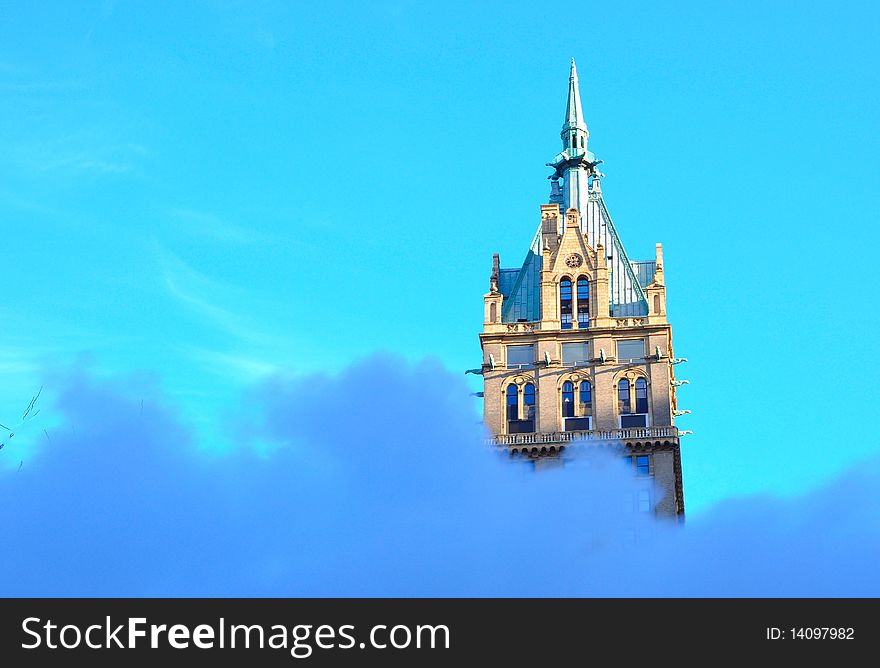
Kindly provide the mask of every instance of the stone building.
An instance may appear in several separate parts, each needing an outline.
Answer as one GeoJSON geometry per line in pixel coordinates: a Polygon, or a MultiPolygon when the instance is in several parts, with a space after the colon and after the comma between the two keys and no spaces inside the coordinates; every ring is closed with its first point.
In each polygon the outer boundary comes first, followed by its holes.
{"type": "Polygon", "coordinates": [[[527,457],[538,466],[560,465],[575,448],[617,446],[632,466],[634,475],[652,478],[652,500],[642,499],[636,503],[665,516],[684,516],[679,436],[685,435],[675,427],[675,418],[685,412],[677,409],[676,388],[687,381],[676,381],[674,367],[683,360],[674,357],[671,326],[666,312],[666,287],[661,243],[657,243],[653,260],[630,261],[602,197],[600,162],[588,148],[589,133],[583,116],[575,64],[572,60],[565,120],[561,132],[563,150],[547,165],[553,169],[549,202],[540,206],[540,225],[523,263],[519,268],[501,268],[498,255],[494,255],[489,291],[484,297],[484,324],[480,338],[483,354],[482,374],[485,423],[492,434],[491,443],[517,457],[527,457]]]}

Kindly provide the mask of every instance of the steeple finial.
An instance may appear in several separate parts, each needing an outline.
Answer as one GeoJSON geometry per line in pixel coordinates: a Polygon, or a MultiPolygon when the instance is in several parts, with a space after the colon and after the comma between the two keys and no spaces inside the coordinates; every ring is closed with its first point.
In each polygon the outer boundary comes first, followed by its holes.
{"type": "Polygon", "coordinates": [[[573,58],[571,62],[566,115],[561,134],[563,150],[547,165],[554,168],[554,174],[548,178],[562,180],[562,192],[552,188],[550,203],[559,203],[564,212],[574,208],[584,215],[588,207],[589,189],[589,179],[596,175],[594,168],[597,163],[594,155],[588,149],[589,132],[583,114],[578,83],[578,76],[575,62],[573,58]]]}
{"type": "Polygon", "coordinates": [[[587,133],[587,129],[583,114],[578,83],[578,78],[575,60],[572,58],[571,64],[569,86],[568,97],[565,120],[562,130],[563,135],[573,130],[579,130],[587,133]]]}

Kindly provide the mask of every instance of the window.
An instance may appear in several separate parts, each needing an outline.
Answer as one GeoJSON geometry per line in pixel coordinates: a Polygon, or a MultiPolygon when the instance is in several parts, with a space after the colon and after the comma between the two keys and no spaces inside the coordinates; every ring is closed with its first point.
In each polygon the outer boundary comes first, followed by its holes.
{"type": "Polygon", "coordinates": [[[580,343],[562,343],[562,361],[564,365],[574,365],[585,364],[590,361],[589,350],[589,344],[585,342],[580,343]]]}
{"type": "Polygon", "coordinates": [[[507,363],[507,368],[522,368],[534,365],[534,345],[512,345],[506,347],[507,363]]]}
{"type": "Polygon", "coordinates": [[[580,413],[583,416],[591,416],[592,410],[591,383],[588,381],[581,381],[579,391],[580,413]]]}
{"type": "Polygon", "coordinates": [[[643,428],[647,427],[647,415],[641,414],[620,414],[620,426],[622,429],[635,428],[643,428]]]}
{"type": "Polygon", "coordinates": [[[560,281],[560,316],[562,329],[572,329],[572,283],[571,279],[566,277],[560,281]]]}
{"type": "Polygon", "coordinates": [[[509,385],[506,392],[506,397],[507,417],[508,421],[512,421],[517,420],[519,416],[518,405],[518,388],[514,385],[509,385]]]}
{"type": "Polygon", "coordinates": [[[627,339],[617,341],[617,361],[638,360],[642,360],[645,356],[645,348],[644,339],[627,339]]]}
{"type": "Polygon", "coordinates": [[[589,381],[582,381],[578,389],[578,402],[575,404],[575,384],[569,380],[562,384],[562,414],[565,431],[588,431],[592,428],[591,423],[591,388],[589,381]]]}
{"type": "Polygon", "coordinates": [[[637,493],[637,507],[639,512],[650,512],[651,508],[651,497],[650,490],[644,489],[646,490],[639,490],[637,493]]]}
{"type": "Polygon", "coordinates": [[[587,328],[589,325],[589,283],[586,277],[580,276],[577,281],[577,302],[578,324],[579,328],[587,328]]]}
{"type": "Polygon", "coordinates": [[[636,428],[648,426],[648,410],[647,383],[644,378],[637,378],[634,383],[635,411],[633,409],[631,394],[631,385],[627,379],[621,379],[618,384],[618,413],[621,428],[636,428]]]}
{"type": "Polygon", "coordinates": [[[618,411],[621,416],[631,413],[630,394],[629,390],[630,386],[628,379],[621,379],[618,384],[618,411]]]}
{"type": "Polygon", "coordinates": [[[654,312],[655,314],[659,314],[661,309],[661,303],[660,296],[658,295],[654,295],[653,301],[654,307],[654,312]]]}
{"type": "Polygon", "coordinates": [[[519,402],[520,392],[518,387],[512,384],[507,387],[506,396],[507,432],[511,434],[524,433],[533,433],[535,424],[536,393],[534,384],[528,383],[523,386],[522,392],[523,398],[523,416],[521,420],[519,402]]]}
{"type": "Polygon", "coordinates": [[[562,418],[571,418],[575,416],[574,391],[574,387],[572,382],[566,381],[562,387],[562,418]]]}
{"type": "Polygon", "coordinates": [[[527,383],[524,387],[524,414],[525,420],[534,422],[535,412],[535,386],[531,383],[527,383]]]}
{"type": "Polygon", "coordinates": [[[635,412],[639,414],[648,414],[648,408],[647,385],[645,378],[638,378],[635,383],[635,395],[636,399],[635,404],[636,408],[635,412]]]}
{"type": "Polygon", "coordinates": [[[650,475],[650,455],[639,455],[635,457],[636,473],[641,476],[646,476],[650,475]]]}
{"type": "Polygon", "coordinates": [[[495,323],[497,318],[497,306],[494,302],[490,304],[490,315],[489,320],[491,323],[495,323]]]}

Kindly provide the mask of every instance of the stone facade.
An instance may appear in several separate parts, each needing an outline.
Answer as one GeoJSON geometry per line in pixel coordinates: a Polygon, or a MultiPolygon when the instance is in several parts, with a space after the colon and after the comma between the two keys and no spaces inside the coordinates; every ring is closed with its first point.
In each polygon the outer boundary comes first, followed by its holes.
{"type": "Polygon", "coordinates": [[[538,269],[525,265],[519,272],[501,269],[498,255],[494,256],[489,292],[484,295],[484,321],[481,335],[484,419],[494,446],[507,449],[511,456],[527,457],[543,467],[565,457],[572,447],[614,446],[648,469],[655,482],[656,514],[681,518],[684,513],[676,397],[675,359],[666,308],[666,287],[661,244],[656,244],[654,262],[630,263],[609,218],[600,220],[602,233],[589,234],[586,212],[578,209],[599,202],[604,211],[597,163],[586,149],[586,125],[582,122],[576,71],[573,62],[568,105],[562,136],[566,150],[557,162],[555,179],[577,181],[577,188],[552,186],[551,203],[542,205],[533,261],[538,269]],[[525,291],[528,279],[539,296],[539,308],[526,317],[517,317],[512,301],[525,291]],[[639,280],[631,267],[653,268],[653,274],[639,280]],[[517,277],[512,285],[500,285],[504,275],[517,277]],[[616,250],[610,252],[603,243],[610,239],[616,250]]]}

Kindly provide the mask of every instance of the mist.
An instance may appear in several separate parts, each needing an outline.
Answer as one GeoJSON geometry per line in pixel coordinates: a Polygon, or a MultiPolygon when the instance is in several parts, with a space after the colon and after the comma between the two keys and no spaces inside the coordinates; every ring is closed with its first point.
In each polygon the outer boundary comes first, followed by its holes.
{"type": "Polygon", "coordinates": [[[733,498],[679,525],[633,509],[632,497],[645,483],[620,464],[623,452],[609,447],[573,448],[564,468],[539,471],[484,444],[484,432],[464,381],[433,360],[411,363],[395,356],[374,356],[335,375],[277,376],[242,391],[239,403],[215,417],[235,446],[222,451],[204,447],[185,413],[146,376],[100,378],[84,367],[48,373],[45,406],[54,424],[36,446],[9,445],[0,455],[24,465],[0,468],[3,497],[0,593],[5,596],[878,596],[880,587],[874,563],[880,554],[880,504],[877,499],[880,458],[874,458],[808,494],[793,498],[761,497],[733,498]]]}

